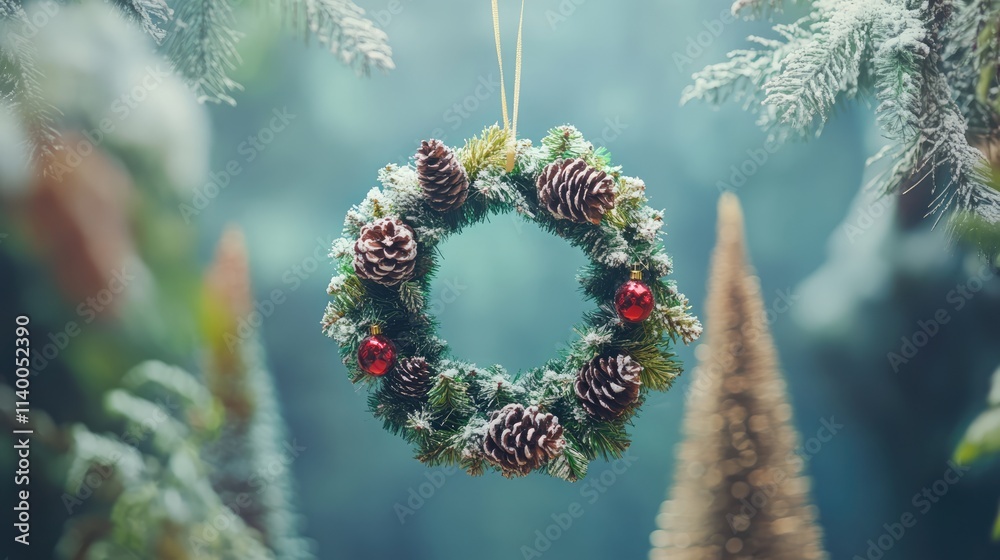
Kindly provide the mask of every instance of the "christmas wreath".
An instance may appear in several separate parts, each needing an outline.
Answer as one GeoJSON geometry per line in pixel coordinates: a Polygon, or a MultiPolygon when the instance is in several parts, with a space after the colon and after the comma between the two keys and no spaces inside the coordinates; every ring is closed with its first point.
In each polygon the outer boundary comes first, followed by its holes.
{"type": "Polygon", "coordinates": [[[322,320],[323,331],[338,343],[353,382],[371,384],[370,409],[386,428],[417,446],[417,458],[428,465],[457,464],[476,476],[490,467],[511,478],[539,469],[570,481],[584,476],[589,459],[619,457],[630,444],[625,427],[643,402],[647,390],[667,390],[681,369],[669,348],[678,338],[687,344],[699,336],[702,328],[674,283],[660,279],[671,272],[671,261],[661,244],[662,213],[647,206],[643,181],[622,175],[604,149],[596,149],[572,126],[555,127],[538,147],[525,140],[512,141],[509,131],[493,125],[456,152],[436,140],[422,142],[411,166],[388,165],[378,173],[382,188],[374,188],[346,217],[343,236],[334,243],[331,254],[339,268],[327,291],[332,298],[322,320]],[[580,335],[560,357],[512,377],[501,365],[482,367],[454,359],[425,308],[440,242],[493,214],[513,211],[586,251],[592,262],[579,274],[584,294],[598,304],[576,329],[580,335]]]}

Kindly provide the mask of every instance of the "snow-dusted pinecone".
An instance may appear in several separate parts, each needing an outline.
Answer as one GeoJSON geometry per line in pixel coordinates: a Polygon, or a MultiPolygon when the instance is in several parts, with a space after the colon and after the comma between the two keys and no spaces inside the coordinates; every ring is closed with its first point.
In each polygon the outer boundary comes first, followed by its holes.
{"type": "Polygon", "coordinates": [[[385,217],[361,227],[360,237],[355,244],[354,268],[360,277],[386,285],[395,285],[410,278],[413,274],[416,262],[417,246],[413,229],[404,223],[399,218],[385,217]]]}
{"type": "Polygon", "coordinates": [[[560,454],[564,447],[563,428],[553,414],[540,412],[537,406],[531,406],[526,409],[521,404],[509,404],[491,414],[483,444],[483,449],[489,461],[501,468],[503,475],[508,478],[527,474],[560,454]]]}
{"type": "Polygon", "coordinates": [[[598,225],[606,211],[614,207],[614,179],[606,173],[588,165],[581,159],[562,159],[554,162],[545,167],[537,180],[539,203],[556,217],[582,223],[590,222],[598,225]]]}
{"type": "Polygon", "coordinates": [[[469,184],[466,171],[456,157],[453,151],[438,140],[422,141],[415,158],[419,181],[428,205],[437,211],[444,212],[454,209],[462,205],[467,200],[469,184]]]}
{"type": "Polygon", "coordinates": [[[604,420],[612,420],[622,415],[626,409],[637,401],[641,384],[640,375],[643,367],[626,354],[613,357],[597,357],[583,367],[578,374],[575,384],[575,390],[582,407],[591,415],[604,420]]]}
{"type": "Polygon", "coordinates": [[[430,369],[424,357],[402,358],[386,380],[388,390],[399,396],[421,400],[425,397],[431,386],[430,369]]]}

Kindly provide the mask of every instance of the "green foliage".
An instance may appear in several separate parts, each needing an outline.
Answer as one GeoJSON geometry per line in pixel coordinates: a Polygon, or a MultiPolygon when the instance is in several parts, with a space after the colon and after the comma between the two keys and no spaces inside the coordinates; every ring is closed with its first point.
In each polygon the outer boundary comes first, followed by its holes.
{"type": "Polygon", "coordinates": [[[445,372],[438,375],[434,384],[428,394],[428,401],[432,410],[441,415],[447,416],[453,413],[461,414],[469,409],[471,402],[468,392],[469,388],[468,384],[456,378],[455,373],[445,372]]]}
{"type": "Polygon", "coordinates": [[[610,163],[610,153],[604,148],[595,148],[592,143],[586,140],[581,132],[572,125],[564,125],[551,129],[542,141],[542,145],[548,153],[542,162],[547,163],[561,159],[581,158],[589,165],[598,169],[606,170],[610,163]]]}
{"type": "Polygon", "coordinates": [[[457,153],[458,159],[462,164],[470,180],[475,180],[484,169],[502,167],[505,162],[505,151],[509,137],[509,132],[495,124],[484,129],[480,135],[472,137],[457,153]]]}
{"type": "Polygon", "coordinates": [[[236,48],[242,34],[234,29],[235,19],[232,6],[229,0],[183,0],[177,11],[173,30],[165,44],[166,53],[182,73],[200,101],[222,102],[235,106],[235,100],[230,94],[243,88],[228,76],[242,62],[236,48]]]}
{"type": "Polygon", "coordinates": [[[173,15],[173,11],[164,0],[118,0],[117,2],[121,7],[126,18],[137,24],[159,44],[166,35],[166,31],[161,27],[162,23],[169,21],[173,15]]]}
{"type": "MultiPolygon", "coordinates": [[[[140,27],[158,44],[163,43],[163,49],[171,66],[182,75],[200,101],[235,104],[234,93],[243,88],[230,76],[242,61],[236,47],[243,34],[236,30],[235,4],[228,0],[180,0],[176,13],[162,0],[114,0],[123,16],[140,27]]],[[[43,96],[39,84],[40,74],[35,62],[35,46],[32,41],[37,32],[19,0],[0,0],[0,22],[5,36],[0,43],[0,96],[20,118],[27,133],[32,160],[50,174],[54,169],[50,158],[59,148],[56,120],[60,113],[43,96]]],[[[268,4],[276,13],[273,19],[287,23],[306,37],[313,37],[345,64],[366,76],[373,70],[387,71],[395,68],[385,32],[364,16],[365,12],[351,0],[279,0],[268,4]]]]}
{"type": "MultiPolygon", "coordinates": [[[[264,504],[258,491],[235,507],[210,481],[221,465],[205,461],[204,452],[208,445],[224,441],[230,436],[218,429],[219,407],[206,388],[185,371],[157,362],[148,362],[136,367],[123,378],[128,390],[114,390],[108,394],[104,402],[110,415],[124,421],[121,436],[96,434],[79,424],[72,429],[64,501],[74,514],[82,509],[93,515],[105,515],[110,523],[110,532],[88,533],[94,529],[85,516],[74,516],[59,548],[67,557],[105,560],[155,556],[200,559],[248,559],[307,558],[311,556],[299,540],[292,538],[297,547],[281,548],[281,554],[266,545],[260,530],[244,521],[245,511],[264,504]]],[[[253,465],[253,457],[243,456],[243,460],[253,465]]],[[[230,475],[239,476],[238,472],[228,469],[230,475]]]]}
{"type": "Polygon", "coordinates": [[[21,4],[15,0],[0,0],[0,30],[4,36],[0,40],[0,100],[18,116],[26,132],[28,148],[34,162],[41,163],[43,172],[49,174],[54,172],[52,157],[60,150],[59,135],[56,129],[56,118],[60,115],[59,111],[46,100],[41,88],[41,73],[36,64],[37,52],[31,39],[37,32],[21,4]]]}
{"type": "Polygon", "coordinates": [[[369,19],[365,17],[365,11],[350,0],[279,0],[278,5],[281,16],[295,29],[299,31],[306,37],[312,36],[345,64],[355,68],[360,74],[367,75],[373,70],[387,71],[394,68],[391,49],[387,43],[387,35],[369,19]]]}
{"type": "Polygon", "coordinates": [[[630,444],[625,427],[649,390],[666,390],[681,370],[670,348],[674,338],[689,342],[700,334],[700,324],[690,313],[686,298],[659,278],[671,272],[671,263],[661,244],[662,214],[647,207],[643,182],[620,174],[605,151],[597,150],[572,126],[554,127],[538,148],[519,140],[513,171],[504,171],[507,133],[494,124],[457,152],[471,180],[469,197],[461,207],[441,214],[425,204],[414,167],[388,165],[379,174],[383,189],[375,189],[347,214],[342,238],[335,242],[331,253],[339,269],[328,290],[332,298],[322,321],[324,333],[336,340],[352,381],[370,386],[369,407],[387,430],[416,445],[416,458],[428,464],[458,464],[475,476],[492,466],[481,453],[489,413],[509,404],[535,405],[559,418],[567,443],[563,456],[547,465],[546,473],[573,481],[585,475],[588,461],[598,457],[619,457],[630,444]],[[575,330],[582,335],[558,357],[543,365],[511,376],[500,366],[484,368],[453,359],[445,344],[436,335],[436,323],[422,311],[436,264],[439,243],[494,214],[517,211],[546,231],[563,238],[589,255],[592,262],[580,273],[581,291],[598,305],[575,330]],[[558,220],[539,205],[535,181],[542,168],[553,160],[577,156],[611,174],[615,181],[616,208],[598,225],[558,220]],[[415,279],[392,287],[358,279],[353,268],[353,244],[363,224],[382,216],[399,216],[415,230],[418,246],[415,279]],[[631,354],[643,367],[640,401],[617,420],[608,423],[589,417],[579,404],[573,386],[580,367],[598,355],[631,354]],[[432,385],[425,399],[418,401],[393,394],[378,379],[361,371],[356,362],[357,349],[373,324],[378,324],[396,346],[401,358],[423,356],[431,367],[432,385]],[[632,264],[644,269],[659,306],[651,318],[639,325],[624,324],[610,305],[619,286],[628,279],[632,264]]]}
{"type": "MultiPolygon", "coordinates": [[[[707,67],[694,75],[694,83],[683,93],[682,102],[698,99],[715,105],[731,100],[759,114],[759,123],[776,139],[818,135],[837,107],[856,99],[877,101],[876,118],[893,145],[871,160],[888,157],[892,164],[875,178],[871,186],[881,192],[897,192],[919,187],[934,194],[929,213],[942,213],[955,209],[974,214],[995,227],[1000,221],[1000,193],[989,186],[982,152],[973,145],[979,131],[992,135],[999,116],[987,101],[996,91],[995,34],[1000,6],[984,0],[961,3],[934,1],[921,3],[902,0],[816,0],[805,16],[791,24],[774,25],[778,39],[749,38],[758,48],[730,52],[729,61],[707,67]]],[[[771,2],[739,0],[733,8],[759,8],[771,2]]],[[[959,213],[953,225],[969,214],[959,213]]]]}

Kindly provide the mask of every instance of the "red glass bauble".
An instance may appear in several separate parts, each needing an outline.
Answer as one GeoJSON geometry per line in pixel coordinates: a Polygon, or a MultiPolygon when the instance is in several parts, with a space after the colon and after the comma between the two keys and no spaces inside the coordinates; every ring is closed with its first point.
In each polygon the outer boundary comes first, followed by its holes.
{"type": "Polygon", "coordinates": [[[626,321],[638,323],[648,318],[654,308],[655,304],[651,289],[641,281],[632,279],[628,281],[619,288],[615,298],[615,304],[618,314],[626,321]]]}
{"type": "Polygon", "coordinates": [[[380,334],[367,337],[362,341],[358,351],[358,364],[361,369],[367,373],[374,376],[381,376],[387,373],[391,369],[395,362],[397,352],[394,344],[386,337],[380,334]]]}

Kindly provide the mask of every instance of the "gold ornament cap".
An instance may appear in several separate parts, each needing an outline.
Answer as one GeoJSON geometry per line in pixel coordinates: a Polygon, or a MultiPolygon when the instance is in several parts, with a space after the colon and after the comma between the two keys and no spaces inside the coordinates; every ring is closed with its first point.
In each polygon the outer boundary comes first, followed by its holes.
{"type": "Polygon", "coordinates": [[[633,267],[630,273],[630,280],[642,281],[643,277],[643,274],[639,266],[637,265],[633,267]]]}
{"type": "Polygon", "coordinates": [[[374,324],[370,326],[370,333],[372,336],[376,336],[381,335],[383,331],[382,330],[381,326],[377,324],[374,324]]]}

